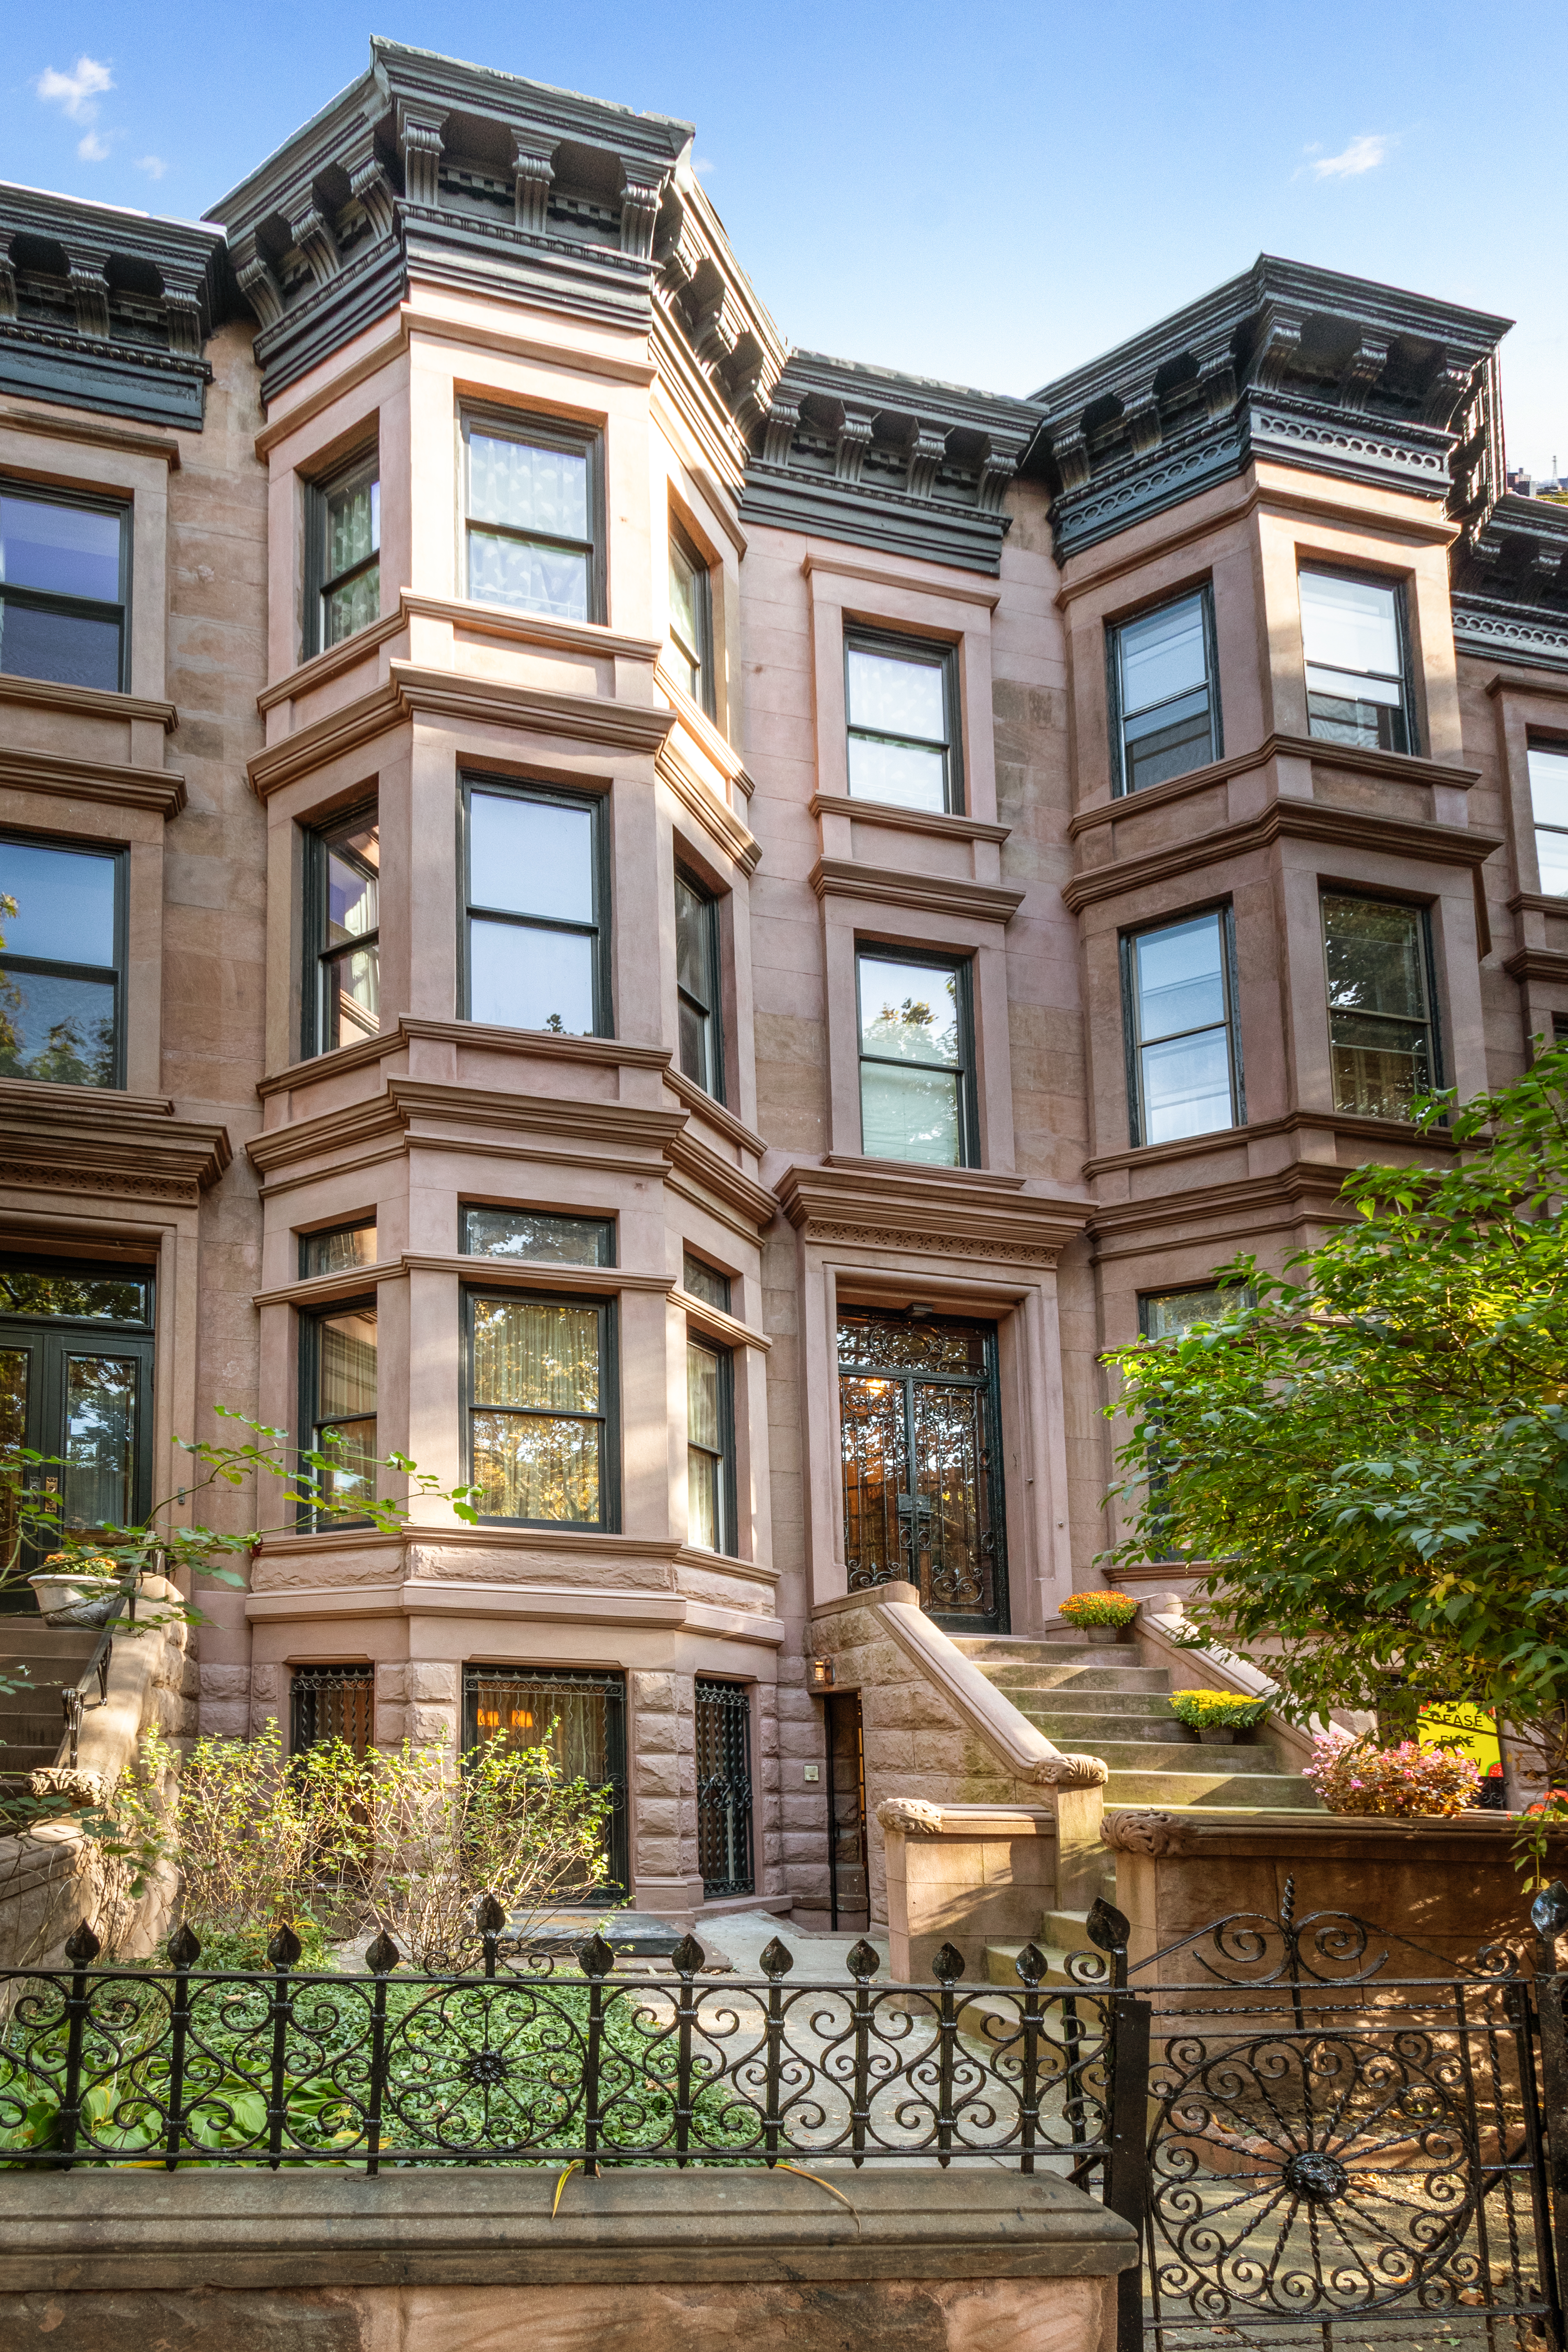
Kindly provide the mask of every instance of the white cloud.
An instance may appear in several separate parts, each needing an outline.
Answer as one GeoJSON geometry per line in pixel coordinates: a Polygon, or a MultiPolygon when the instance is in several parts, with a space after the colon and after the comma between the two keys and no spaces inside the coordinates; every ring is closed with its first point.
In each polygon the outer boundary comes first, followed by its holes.
{"type": "Polygon", "coordinates": [[[59,104],[68,120],[89,123],[97,117],[96,97],[114,88],[110,66],[81,54],[72,70],[67,74],[49,67],[38,77],[36,86],[41,101],[59,104]]]}
{"type": "Polygon", "coordinates": [[[110,142],[96,131],[89,131],[78,143],[77,153],[81,160],[89,162],[100,162],[108,158],[110,152],[110,142]]]}
{"type": "Polygon", "coordinates": [[[168,168],[164,160],[154,154],[149,154],[136,160],[136,168],[145,173],[154,181],[163,179],[168,168]]]}
{"type": "Polygon", "coordinates": [[[1317,157],[1309,167],[1317,179],[1346,179],[1359,176],[1377,167],[1384,162],[1394,141],[1387,134],[1363,134],[1355,138],[1337,155],[1317,157]]]}

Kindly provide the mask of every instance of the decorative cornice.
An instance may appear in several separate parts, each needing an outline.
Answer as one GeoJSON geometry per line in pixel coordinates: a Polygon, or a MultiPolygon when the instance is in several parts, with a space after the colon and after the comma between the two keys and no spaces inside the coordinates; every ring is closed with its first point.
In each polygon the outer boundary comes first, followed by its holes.
{"type": "Polygon", "coordinates": [[[16,748],[0,748],[0,786],[77,801],[91,801],[114,807],[147,809],[170,820],[186,805],[185,778],[179,771],[155,769],[16,748]]]}
{"type": "Polygon", "coordinates": [[[682,1125],[665,1145],[666,1155],[671,1165],[693,1182],[731,1206],[752,1226],[760,1229],[771,1223],[778,1209],[774,1195],[721,1157],[689,1131],[681,1114],[682,1125]]]}
{"type": "Polygon", "coordinates": [[[24,704],[76,718],[99,718],[121,722],[149,722],[162,726],[165,733],[173,732],[178,722],[177,707],[172,703],[100,689],[0,673],[0,703],[24,704]]]}
{"type": "Polygon", "coordinates": [[[1451,600],[1454,643],[1458,655],[1568,671],[1568,611],[1549,612],[1466,590],[1456,590],[1451,600]]]}
{"type": "Polygon", "coordinates": [[[375,740],[407,720],[408,708],[395,687],[388,681],[338,710],[297,730],[251,758],[246,770],[253,791],[263,802],[276,792],[375,740]]]}
{"type": "MultiPolygon", "coordinates": [[[[1510,977],[1520,982],[1540,982],[1551,985],[1568,985],[1568,951],[1541,947],[1525,947],[1505,960],[1502,968],[1510,977]]],[[[1560,906],[1556,911],[1561,915],[1568,914],[1568,906],[1560,906]]]]}
{"type": "Polygon", "coordinates": [[[665,1072],[665,1083],[691,1114],[708,1122],[737,1147],[760,1159],[769,1148],[764,1139],[748,1128],[726,1108],[689,1077],[671,1061],[665,1072]]]}
{"type": "MultiPolygon", "coordinates": [[[[1297,1109],[1278,1118],[1229,1128],[1169,1143],[1137,1147],[1098,1156],[1082,1163],[1086,1181],[1111,1171],[1187,1164],[1196,1158],[1302,1134],[1318,1134],[1380,1143],[1398,1141],[1444,1153],[1458,1148],[1445,1129],[1424,1131],[1406,1122],[1370,1118],[1335,1111],[1297,1109]]],[[[1298,1163],[1302,1169],[1319,1168],[1338,1185],[1345,1172],[1337,1161],[1298,1163]]],[[[1195,1197],[1184,1190],[1169,1200],[1195,1197]]],[[[1114,1212],[1096,1210],[1097,1222],[1114,1212]]]]}
{"type": "Polygon", "coordinates": [[[833,897],[933,912],[1006,925],[1024,901],[1024,891],[900,868],[880,869],[845,859],[819,857],[807,878],[818,899],[833,897]]]}
{"type": "Polygon", "coordinates": [[[1089,1202],[1044,1198],[1017,1190],[1018,1180],[988,1181],[983,1171],[886,1172],[871,1162],[834,1166],[794,1162],[773,1187],[789,1222],[808,1241],[846,1247],[950,1256],[1050,1269],[1061,1248],[1084,1230],[1092,1211],[1089,1202]]]}
{"type": "Polygon", "coordinates": [[[960,814],[934,813],[858,798],[843,792],[815,792],[807,805],[812,815],[847,818],[854,823],[892,830],[910,831],[967,844],[978,841],[1003,844],[1009,836],[1012,828],[960,814]]]}
{"type": "Polygon", "coordinates": [[[378,1139],[415,1139],[416,1124],[422,1121],[498,1133],[515,1131],[595,1141],[657,1155],[666,1154],[685,1126],[686,1114],[643,1109],[633,1106],[421,1081],[393,1075],[382,1092],[363,1101],[264,1131],[247,1145],[251,1162],[264,1174],[378,1139]]]}
{"type": "Polygon", "coordinates": [[[1338,846],[1365,848],[1384,855],[1477,869],[1502,845],[1501,837],[1468,828],[1397,818],[1289,798],[1275,801],[1257,817],[1218,827],[1144,856],[1113,860],[1079,872],[1061,886],[1063,900],[1074,913],[1103,899],[1124,896],[1200,868],[1256,853],[1287,838],[1307,839],[1338,846]]]}
{"type": "Polygon", "coordinates": [[[233,1158],[227,1132],[221,1125],[178,1120],[171,1101],[93,1089],[0,1078],[0,1184],[62,1194],[86,1192],[193,1205],[219,1178],[233,1158]]]}
{"type": "Polygon", "coordinates": [[[1106,824],[1127,822],[1150,808],[1160,808],[1187,799],[1235,776],[1250,773],[1277,757],[1310,761],[1311,764],[1423,787],[1444,786],[1468,791],[1481,781],[1481,771],[1415,756],[1341,744],[1278,731],[1268,736],[1253,751],[1233,754],[1160,784],[1096,802],[1074,814],[1068,825],[1068,838],[1076,839],[1106,824]]]}

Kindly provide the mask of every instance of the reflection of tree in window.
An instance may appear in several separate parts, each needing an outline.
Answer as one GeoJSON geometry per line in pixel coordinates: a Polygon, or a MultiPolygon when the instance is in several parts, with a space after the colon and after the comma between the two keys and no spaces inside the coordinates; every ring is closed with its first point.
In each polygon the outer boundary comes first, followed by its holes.
{"type": "Polygon", "coordinates": [[[74,1530],[125,1522],[132,1517],[132,1473],[134,1457],[137,1365],[133,1360],[73,1354],[67,1359],[65,1465],[62,1483],[64,1525],[74,1530]]]}
{"type": "Polygon", "coordinates": [[[1369,1117],[1409,1120],[1416,1097],[1431,1087],[1435,1078],[1427,984],[1425,911],[1407,904],[1325,892],[1322,911],[1335,1109],[1369,1117]]]}
{"type": "Polygon", "coordinates": [[[862,1149],[868,1155],[951,1166],[963,1164],[965,1156],[964,1013],[957,968],[918,965],[865,952],[859,958],[862,1149]]]}
{"type": "Polygon", "coordinates": [[[0,1075],[54,1084],[110,1087],[117,1084],[119,986],[116,927],[119,856],[8,840],[0,842],[0,895],[7,904],[0,965],[0,1075]]]}

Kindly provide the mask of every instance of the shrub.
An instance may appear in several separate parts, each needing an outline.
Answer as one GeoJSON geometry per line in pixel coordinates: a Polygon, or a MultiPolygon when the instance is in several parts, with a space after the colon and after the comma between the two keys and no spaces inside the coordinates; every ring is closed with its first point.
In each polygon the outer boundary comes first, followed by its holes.
{"type": "Polygon", "coordinates": [[[1171,1699],[1177,1719],[1188,1728],[1199,1731],[1211,1728],[1251,1728],[1262,1723],[1270,1712],[1270,1699],[1249,1699],[1232,1692],[1205,1689],[1174,1690],[1171,1699]]]}
{"type": "Polygon", "coordinates": [[[1063,1621],[1075,1628],[1125,1627],[1133,1622],[1141,1604],[1135,1597],[1117,1592],[1075,1592],[1061,1602],[1058,1612],[1063,1621]]]}
{"type": "Polygon", "coordinates": [[[1305,1776],[1330,1810],[1338,1813],[1405,1817],[1456,1814],[1479,1802],[1480,1777],[1478,1766],[1466,1755],[1408,1741],[1384,1749],[1336,1727],[1315,1738],[1313,1758],[1305,1769],[1305,1776]]]}

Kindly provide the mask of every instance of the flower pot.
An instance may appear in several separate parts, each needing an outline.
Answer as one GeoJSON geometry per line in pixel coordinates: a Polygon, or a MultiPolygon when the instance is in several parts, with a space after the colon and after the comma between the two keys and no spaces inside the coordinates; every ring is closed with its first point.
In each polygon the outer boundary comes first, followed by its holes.
{"type": "Polygon", "coordinates": [[[1216,1726],[1201,1728],[1198,1735],[1201,1744],[1219,1746],[1229,1746],[1237,1743],[1237,1727],[1230,1726],[1216,1726]]]}
{"type": "Polygon", "coordinates": [[[106,1623],[123,1589],[121,1579],[82,1572],[38,1574],[28,1579],[46,1622],[53,1625],[101,1626],[106,1623]]]}

